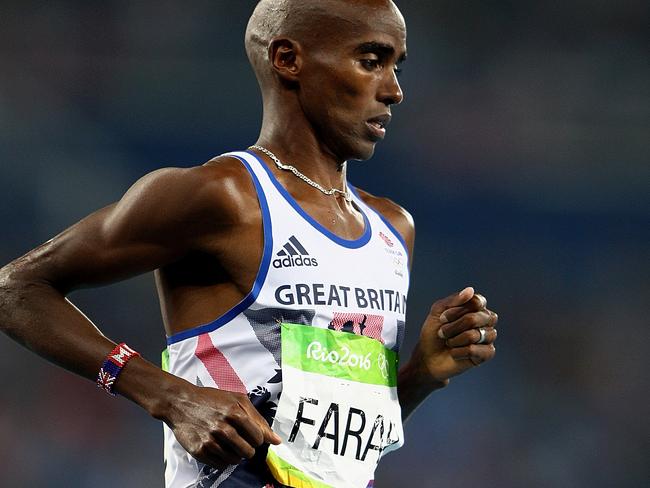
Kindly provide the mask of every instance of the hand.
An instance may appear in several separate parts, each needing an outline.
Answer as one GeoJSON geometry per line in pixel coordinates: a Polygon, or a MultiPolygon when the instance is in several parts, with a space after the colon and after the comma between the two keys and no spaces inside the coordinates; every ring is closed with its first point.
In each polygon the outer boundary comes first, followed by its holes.
{"type": "Polygon", "coordinates": [[[189,388],[184,388],[179,397],[170,400],[171,413],[162,417],[172,430],[177,440],[194,458],[203,463],[221,469],[227,465],[238,464],[245,458],[251,459],[255,454],[255,449],[265,443],[280,444],[282,439],[273,432],[267,422],[258,412],[245,394],[230,392],[213,388],[199,387],[189,384],[189,388]]]}
{"type": "Polygon", "coordinates": [[[497,336],[495,326],[498,319],[497,314],[486,308],[487,300],[481,295],[475,293],[473,288],[469,287],[458,293],[449,296],[434,303],[422,328],[420,338],[413,357],[420,365],[432,381],[446,384],[450,378],[457,375],[494,357],[495,352],[494,342],[497,336]],[[484,344],[476,344],[481,336],[479,328],[485,328],[484,344]]]}

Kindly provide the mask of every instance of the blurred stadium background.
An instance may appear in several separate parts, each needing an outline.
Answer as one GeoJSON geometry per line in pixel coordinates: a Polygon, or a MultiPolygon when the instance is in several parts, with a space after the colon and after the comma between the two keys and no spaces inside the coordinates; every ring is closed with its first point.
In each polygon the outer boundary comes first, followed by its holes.
{"type": "MultiPolygon", "coordinates": [[[[387,138],[370,162],[352,164],[351,181],[374,193],[389,196],[412,211],[418,230],[405,355],[411,349],[431,300],[471,284],[488,296],[490,306],[501,315],[497,359],[434,394],[407,426],[407,446],[386,458],[378,473],[377,487],[642,487],[648,483],[650,442],[648,359],[650,279],[650,93],[649,34],[650,4],[644,0],[484,1],[457,0],[399,1],[409,27],[409,56],[402,79],[407,100],[397,109],[387,138]]],[[[5,264],[92,211],[119,198],[134,180],[157,167],[198,165],[218,153],[247,146],[255,140],[261,115],[257,87],[243,50],[243,31],[255,1],[1,1],[0,13],[0,263],[5,264]]],[[[161,487],[163,475],[161,426],[127,401],[111,399],[89,383],[45,363],[3,336],[0,341],[0,487],[161,487]]],[[[117,285],[75,293],[71,298],[113,339],[124,340],[155,362],[165,343],[151,275],[117,285]]]]}

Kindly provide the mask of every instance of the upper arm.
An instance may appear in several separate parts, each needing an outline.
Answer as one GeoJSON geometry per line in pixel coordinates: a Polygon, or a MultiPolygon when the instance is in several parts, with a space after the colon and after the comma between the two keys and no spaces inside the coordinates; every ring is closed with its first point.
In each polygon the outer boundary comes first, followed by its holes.
{"type": "Polygon", "coordinates": [[[361,190],[358,190],[360,197],[370,206],[382,215],[395,229],[400,234],[406,245],[409,257],[409,268],[412,266],[415,234],[414,220],[410,213],[405,209],[388,198],[377,197],[361,190]]]}
{"type": "Polygon", "coordinates": [[[224,197],[233,183],[229,168],[221,169],[215,166],[184,169],[167,168],[148,174],[135,183],[118,202],[96,211],[10,265],[15,273],[28,281],[46,282],[64,293],[76,288],[109,283],[147,272],[179,259],[191,250],[199,250],[232,219],[232,210],[237,207],[224,197]]]}

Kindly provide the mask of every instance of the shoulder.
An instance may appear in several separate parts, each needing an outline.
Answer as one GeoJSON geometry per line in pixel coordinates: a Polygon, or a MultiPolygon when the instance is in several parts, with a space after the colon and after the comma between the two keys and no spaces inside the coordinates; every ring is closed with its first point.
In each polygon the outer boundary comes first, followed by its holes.
{"type": "Polygon", "coordinates": [[[188,168],[179,168],[171,167],[158,169],[140,178],[113,207],[110,217],[107,221],[107,225],[120,227],[124,224],[131,228],[138,223],[146,224],[147,228],[164,227],[174,227],[192,232],[200,228],[204,230],[234,223],[248,215],[257,207],[257,200],[254,186],[247,170],[238,160],[228,157],[218,157],[202,165],[188,168]]]}
{"type": "Polygon", "coordinates": [[[186,168],[179,168],[171,167],[158,169],[144,176],[133,185],[129,192],[139,197],[143,193],[151,197],[159,196],[158,200],[166,200],[172,203],[177,203],[180,199],[184,202],[186,207],[193,208],[194,204],[209,201],[212,205],[216,203],[227,204],[230,200],[254,195],[254,188],[248,172],[241,162],[233,158],[220,156],[209,161],[202,165],[186,168]]]}
{"type": "Polygon", "coordinates": [[[357,191],[361,199],[368,205],[380,214],[400,233],[408,248],[409,254],[412,254],[415,235],[415,230],[414,221],[412,215],[404,208],[390,199],[389,198],[376,196],[357,188],[357,191]]]}

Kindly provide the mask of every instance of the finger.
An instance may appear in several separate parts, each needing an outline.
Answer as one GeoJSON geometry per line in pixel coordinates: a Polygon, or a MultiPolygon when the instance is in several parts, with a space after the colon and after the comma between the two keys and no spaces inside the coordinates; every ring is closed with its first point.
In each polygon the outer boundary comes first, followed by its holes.
{"type": "MultiPolygon", "coordinates": [[[[463,347],[472,344],[477,344],[481,337],[481,334],[478,329],[470,329],[447,340],[446,343],[448,347],[463,347]]],[[[490,344],[496,340],[497,334],[497,330],[491,327],[485,327],[485,336],[483,344],[490,344]]]]}
{"type": "Polygon", "coordinates": [[[219,444],[210,444],[209,451],[212,459],[214,459],[219,463],[224,463],[230,465],[235,465],[241,463],[243,458],[230,450],[228,446],[219,444]]]}
{"type": "Polygon", "coordinates": [[[496,312],[490,311],[489,311],[492,316],[492,319],[491,326],[496,328],[496,326],[498,322],[498,315],[496,312]]]}
{"type": "Polygon", "coordinates": [[[490,327],[493,325],[494,317],[493,313],[487,310],[477,312],[469,313],[462,316],[454,322],[442,325],[438,331],[439,338],[447,339],[453,337],[467,330],[482,327],[490,327]]]}
{"type": "Polygon", "coordinates": [[[222,426],[216,431],[212,433],[213,436],[224,450],[238,457],[241,462],[241,458],[252,458],[255,454],[255,448],[262,443],[253,446],[244,438],[240,434],[233,426],[227,424],[222,426]]]}
{"type": "Polygon", "coordinates": [[[282,440],[271,428],[265,418],[257,411],[248,398],[246,396],[240,401],[240,405],[249,416],[251,421],[257,425],[261,431],[263,438],[262,442],[270,443],[276,445],[281,444],[282,440]]]}
{"type": "Polygon", "coordinates": [[[446,310],[450,308],[459,306],[465,303],[473,297],[474,293],[474,289],[471,287],[467,287],[462,290],[447,297],[434,302],[429,313],[437,318],[446,310]]]}
{"type": "Polygon", "coordinates": [[[493,358],[496,352],[496,350],[493,344],[472,344],[464,347],[453,348],[450,350],[450,354],[456,361],[467,360],[471,361],[474,365],[478,365],[493,358]]]}
{"type": "Polygon", "coordinates": [[[198,451],[192,455],[199,461],[219,469],[222,469],[228,465],[233,464],[238,464],[241,462],[242,458],[223,448],[213,439],[204,443],[203,443],[198,451]]]}
{"type": "Polygon", "coordinates": [[[440,316],[440,321],[443,323],[448,322],[452,322],[456,320],[466,313],[478,311],[486,309],[487,302],[486,298],[482,295],[475,293],[473,297],[468,301],[460,306],[447,309],[440,316]]]}
{"type": "MultiPolygon", "coordinates": [[[[239,436],[245,440],[253,449],[258,447],[264,443],[264,427],[259,424],[259,420],[251,416],[248,409],[241,404],[248,400],[247,396],[244,400],[239,400],[235,408],[226,415],[225,419],[229,424],[235,428],[239,436]]],[[[257,417],[259,414],[251,403],[252,410],[257,417]]]]}

